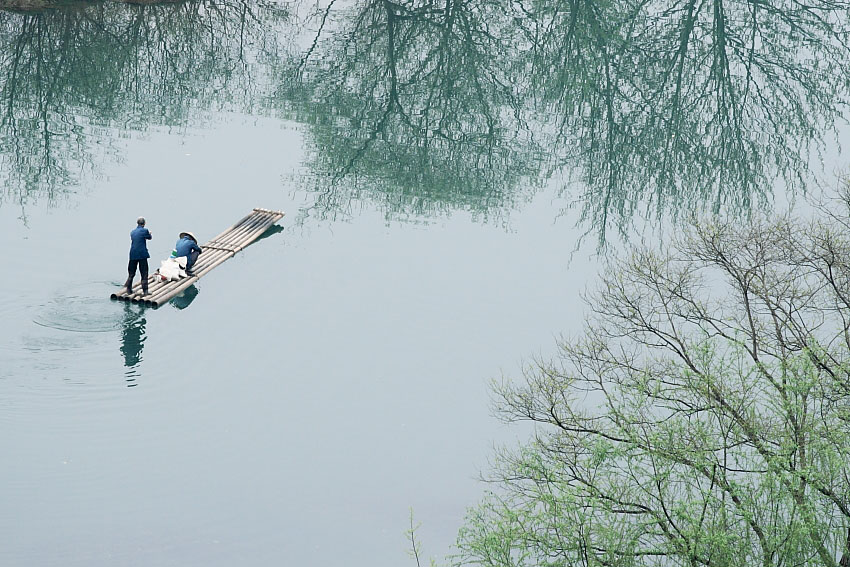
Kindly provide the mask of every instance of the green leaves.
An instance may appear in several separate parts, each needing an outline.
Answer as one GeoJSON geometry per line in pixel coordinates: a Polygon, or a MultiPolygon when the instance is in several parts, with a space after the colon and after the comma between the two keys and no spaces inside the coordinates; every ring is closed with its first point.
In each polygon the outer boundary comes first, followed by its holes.
{"type": "MultiPolygon", "coordinates": [[[[836,387],[836,376],[845,376],[850,356],[850,307],[842,290],[850,271],[843,266],[826,269],[827,257],[811,258],[814,241],[843,256],[850,253],[850,237],[821,225],[781,217],[774,219],[757,218],[747,226],[695,224],[662,254],[642,250],[611,262],[596,293],[588,298],[594,315],[587,321],[587,339],[562,343],[559,359],[530,366],[524,384],[504,384],[500,409],[513,418],[530,420],[539,425],[536,441],[514,454],[503,454],[491,478],[500,490],[472,513],[476,528],[459,534],[460,563],[476,563],[497,544],[509,547],[487,565],[511,565],[517,552],[528,565],[836,565],[848,552],[845,546],[850,519],[850,423],[846,420],[850,391],[836,387]]],[[[850,217],[850,191],[842,197],[844,219],[850,217]]],[[[834,204],[822,213],[837,215],[834,204]]]]}

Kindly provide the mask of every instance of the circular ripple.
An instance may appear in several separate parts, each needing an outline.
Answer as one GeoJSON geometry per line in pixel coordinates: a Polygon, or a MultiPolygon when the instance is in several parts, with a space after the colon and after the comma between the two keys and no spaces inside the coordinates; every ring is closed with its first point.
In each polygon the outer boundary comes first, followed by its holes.
{"type": "Polygon", "coordinates": [[[40,326],[63,331],[87,333],[110,332],[121,328],[124,317],[123,311],[118,304],[109,300],[110,289],[116,288],[120,285],[112,282],[95,282],[63,290],[43,305],[37,308],[32,322],[40,326]]]}

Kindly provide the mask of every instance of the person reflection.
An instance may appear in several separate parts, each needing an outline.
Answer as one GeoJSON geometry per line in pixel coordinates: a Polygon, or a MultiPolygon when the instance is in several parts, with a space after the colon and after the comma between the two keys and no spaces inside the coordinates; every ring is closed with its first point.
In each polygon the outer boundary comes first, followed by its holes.
{"type": "Polygon", "coordinates": [[[122,327],[120,351],[124,358],[124,363],[126,368],[125,375],[128,387],[136,386],[137,369],[142,359],[142,354],[145,338],[145,330],[146,320],[144,316],[144,307],[126,302],[124,306],[124,317],[122,327]]]}

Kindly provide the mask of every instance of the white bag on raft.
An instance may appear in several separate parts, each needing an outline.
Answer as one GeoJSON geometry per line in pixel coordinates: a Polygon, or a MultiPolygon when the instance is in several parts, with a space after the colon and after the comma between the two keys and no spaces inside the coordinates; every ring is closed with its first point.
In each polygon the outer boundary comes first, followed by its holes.
{"type": "Polygon", "coordinates": [[[162,261],[157,273],[163,281],[176,281],[187,276],[185,269],[187,258],[186,256],[176,258],[172,257],[162,261]]]}

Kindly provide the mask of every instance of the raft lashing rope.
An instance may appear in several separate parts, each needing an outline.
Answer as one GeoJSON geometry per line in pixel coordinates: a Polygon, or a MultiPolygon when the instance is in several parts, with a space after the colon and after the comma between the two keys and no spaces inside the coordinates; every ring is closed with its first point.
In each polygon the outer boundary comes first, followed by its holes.
{"type": "Polygon", "coordinates": [[[202,252],[192,269],[192,275],[175,281],[164,281],[155,274],[150,274],[148,278],[148,294],[143,296],[141,282],[136,283],[128,295],[125,287],[111,294],[110,299],[133,302],[156,308],[164,304],[200,279],[204,275],[246,247],[261,236],[273,225],[284,216],[283,212],[259,208],[255,208],[252,212],[202,246],[202,252]]]}

